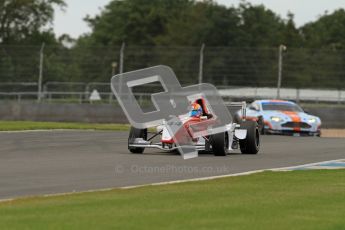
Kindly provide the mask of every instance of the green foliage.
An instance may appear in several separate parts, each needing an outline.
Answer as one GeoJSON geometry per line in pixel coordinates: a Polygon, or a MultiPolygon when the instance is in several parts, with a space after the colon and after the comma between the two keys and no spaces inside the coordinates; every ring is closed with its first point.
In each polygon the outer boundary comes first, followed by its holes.
{"type": "Polygon", "coordinates": [[[138,45],[154,45],[154,38],[159,35],[166,29],[166,23],[172,18],[178,15],[180,11],[192,3],[188,0],[152,0],[148,1],[142,0],[135,0],[117,1],[115,0],[105,7],[105,9],[100,16],[93,18],[87,17],[86,20],[93,30],[91,42],[95,45],[118,45],[123,41],[124,41],[138,45]]]}
{"type": "Polygon", "coordinates": [[[286,45],[288,47],[294,47],[292,48],[299,47],[303,47],[305,42],[304,43],[303,37],[300,31],[296,26],[294,22],[294,16],[292,13],[288,13],[288,19],[286,22],[285,30],[283,32],[283,40],[282,44],[286,45]]]}
{"type": "Polygon", "coordinates": [[[275,47],[279,46],[282,42],[282,38],[283,32],[285,28],[285,23],[281,18],[271,11],[267,9],[262,5],[254,6],[248,3],[241,3],[239,10],[239,14],[241,18],[241,23],[239,26],[242,32],[242,39],[244,43],[243,46],[256,47],[275,47]]]}
{"type": "Polygon", "coordinates": [[[331,14],[326,14],[320,17],[317,21],[307,24],[301,28],[305,38],[307,46],[313,48],[319,48],[344,49],[345,47],[345,9],[340,9],[331,14]]]}
{"type": "Polygon", "coordinates": [[[236,39],[239,29],[235,26],[241,21],[234,8],[227,8],[224,6],[217,5],[210,1],[205,1],[203,2],[197,2],[185,8],[176,16],[171,18],[167,23],[166,30],[161,33],[155,40],[158,45],[199,46],[204,43],[210,46],[236,46],[238,41],[236,39]]]}
{"type": "Polygon", "coordinates": [[[286,30],[294,31],[294,35],[298,34],[291,18],[286,22],[273,12],[267,9],[262,5],[254,6],[248,3],[244,2],[237,8],[219,5],[212,1],[174,0],[154,0],[150,1],[136,0],[115,1],[110,3],[101,14],[93,18],[87,16],[86,20],[92,29],[92,32],[88,38],[83,38],[84,43],[87,39],[89,45],[119,45],[123,42],[133,45],[199,46],[204,42],[207,46],[260,47],[268,47],[277,46],[284,41],[284,35],[286,30]]]}
{"type": "Polygon", "coordinates": [[[41,42],[46,39],[51,39],[52,33],[50,32],[40,33],[43,27],[47,25],[52,22],[54,14],[54,4],[61,7],[65,6],[64,0],[0,0],[0,43],[5,44],[13,44],[23,42],[27,39],[31,44],[37,42],[37,41],[41,42]],[[32,38],[40,38],[38,40],[32,38]]]}
{"type": "Polygon", "coordinates": [[[48,45],[60,45],[58,41],[56,40],[55,35],[49,27],[53,21],[54,11],[54,6],[64,7],[65,3],[64,0],[0,0],[0,82],[9,81],[30,81],[38,77],[39,47],[36,46],[44,43],[48,45]]]}
{"type": "Polygon", "coordinates": [[[10,45],[12,46],[6,45],[0,45],[0,82],[4,82],[8,81],[13,82],[18,81],[22,81],[26,82],[36,78],[35,75],[38,76],[39,47],[35,46],[26,46],[24,50],[22,46],[10,45]]]}

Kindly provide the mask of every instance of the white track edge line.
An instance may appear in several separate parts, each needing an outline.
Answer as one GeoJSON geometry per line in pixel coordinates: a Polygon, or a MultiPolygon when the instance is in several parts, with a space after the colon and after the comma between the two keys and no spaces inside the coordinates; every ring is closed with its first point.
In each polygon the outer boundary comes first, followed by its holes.
{"type": "Polygon", "coordinates": [[[230,177],[241,176],[249,175],[266,171],[272,171],[276,172],[282,170],[287,170],[299,167],[305,167],[334,162],[340,161],[344,161],[345,159],[338,159],[334,160],[324,161],[319,162],[311,163],[300,165],[284,167],[277,168],[273,168],[254,170],[245,172],[237,173],[222,175],[206,177],[188,179],[163,182],[152,183],[139,185],[119,187],[107,188],[101,189],[97,189],[75,192],[58,193],[32,196],[4,199],[0,199],[0,203],[12,202],[12,201],[24,199],[28,198],[45,197],[53,197],[71,195],[77,195],[86,193],[99,192],[104,192],[118,189],[120,190],[124,190],[140,188],[150,186],[168,185],[175,184],[190,182],[202,181],[211,180],[230,177]]]}

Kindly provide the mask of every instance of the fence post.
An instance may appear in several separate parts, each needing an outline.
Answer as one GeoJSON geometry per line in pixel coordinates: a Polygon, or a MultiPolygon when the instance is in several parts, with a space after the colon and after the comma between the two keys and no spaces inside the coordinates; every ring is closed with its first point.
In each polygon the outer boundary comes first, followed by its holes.
{"type": "Polygon", "coordinates": [[[43,89],[44,95],[47,91],[47,87],[45,83],[43,86],[43,89]]]}
{"type": "Polygon", "coordinates": [[[90,93],[90,83],[88,83],[85,88],[85,93],[84,98],[85,96],[85,101],[87,101],[89,97],[90,93]]]}
{"type": "MultiPolygon", "coordinates": [[[[120,54],[120,63],[119,70],[119,74],[122,74],[123,73],[124,59],[125,43],[123,42],[121,47],[120,54]]],[[[119,95],[122,95],[122,91],[120,86],[119,95]]],[[[120,78],[120,85],[122,85],[122,81],[120,78]]]]}
{"type": "Polygon", "coordinates": [[[43,73],[43,67],[44,55],[44,51],[45,43],[42,43],[42,45],[40,51],[40,58],[39,71],[38,88],[38,92],[37,99],[39,103],[41,102],[42,94],[42,89],[43,73]]]}
{"type": "Polygon", "coordinates": [[[198,82],[200,85],[203,81],[203,70],[204,56],[204,52],[205,44],[203,43],[200,50],[200,54],[199,67],[199,71],[198,82]]]}
{"type": "Polygon", "coordinates": [[[120,51],[120,60],[119,73],[121,74],[123,73],[124,59],[125,44],[123,41],[120,51]]]}
{"type": "Polygon", "coordinates": [[[286,46],[282,45],[279,46],[279,50],[278,67],[278,74],[277,91],[277,99],[280,99],[280,91],[282,79],[282,75],[283,59],[283,53],[287,48],[286,46]]]}

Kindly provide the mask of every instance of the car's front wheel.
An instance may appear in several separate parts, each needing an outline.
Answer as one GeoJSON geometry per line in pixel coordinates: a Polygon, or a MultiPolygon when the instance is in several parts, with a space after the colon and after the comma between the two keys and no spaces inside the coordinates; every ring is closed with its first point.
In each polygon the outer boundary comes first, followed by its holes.
{"type": "Polygon", "coordinates": [[[227,132],[223,133],[218,133],[211,136],[211,142],[212,150],[215,156],[226,156],[228,152],[228,136],[227,132]]]}
{"type": "Polygon", "coordinates": [[[143,153],[145,148],[143,147],[131,147],[130,144],[134,143],[135,139],[138,138],[142,138],[143,140],[147,140],[147,129],[139,129],[132,127],[131,127],[128,140],[128,150],[132,153],[141,154],[143,153]]]}

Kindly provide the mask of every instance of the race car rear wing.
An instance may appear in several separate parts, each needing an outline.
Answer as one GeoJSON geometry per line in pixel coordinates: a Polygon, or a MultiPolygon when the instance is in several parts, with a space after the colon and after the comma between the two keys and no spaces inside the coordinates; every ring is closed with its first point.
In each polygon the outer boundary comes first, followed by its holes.
{"type": "Polygon", "coordinates": [[[241,107],[241,112],[242,116],[241,117],[243,121],[246,120],[246,109],[247,105],[245,101],[241,101],[243,102],[232,102],[226,103],[226,106],[233,107],[241,107]]]}

